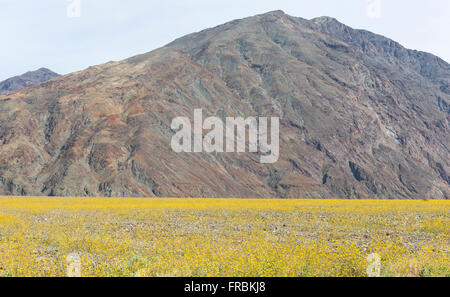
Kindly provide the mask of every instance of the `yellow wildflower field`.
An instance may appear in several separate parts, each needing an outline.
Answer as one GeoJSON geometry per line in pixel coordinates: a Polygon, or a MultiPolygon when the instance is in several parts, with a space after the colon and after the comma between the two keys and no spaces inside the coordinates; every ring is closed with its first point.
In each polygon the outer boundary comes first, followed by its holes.
{"type": "Polygon", "coordinates": [[[375,253],[381,257],[381,276],[450,276],[449,248],[450,244],[450,201],[312,200],[200,199],[160,199],[10,198],[0,198],[0,276],[66,276],[66,256],[76,252],[81,258],[81,276],[281,276],[295,277],[304,276],[367,276],[368,255],[375,253]]]}

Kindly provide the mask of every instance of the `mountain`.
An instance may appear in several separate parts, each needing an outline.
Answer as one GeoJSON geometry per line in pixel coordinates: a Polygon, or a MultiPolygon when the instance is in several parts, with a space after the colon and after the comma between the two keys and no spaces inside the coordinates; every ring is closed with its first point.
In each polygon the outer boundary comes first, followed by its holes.
{"type": "Polygon", "coordinates": [[[433,55],[406,49],[390,39],[365,31],[352,29],[329,17],[307,20],[276,11],[265,14],[234,21],[181,38],[162,48],[118,62],[111,62],[57,78],[0,98],[0,194],[14,195],[86,196],[243,197],[327,198],[446,199],[450,197],[449,157],[450,81],[450,65],[433,55]],[[261,164],[258,153],[174,153],[170,147],[172,118],[183,116],[192,119],[195,108],[202,108],[205,116],[229,117],[248,116],[280,117],[280,160],[274,164],[261,164]]]}
{"type": "Polygon", "coordinates": [[[39,70],[33,71],[28,72],[22,75],[13,77],[6,80],[0,83],[0,95],[6,95],[22,89],[28,87],[47,81],[60,75],[48,69],[44,68],[40,68],[39,70]]]}

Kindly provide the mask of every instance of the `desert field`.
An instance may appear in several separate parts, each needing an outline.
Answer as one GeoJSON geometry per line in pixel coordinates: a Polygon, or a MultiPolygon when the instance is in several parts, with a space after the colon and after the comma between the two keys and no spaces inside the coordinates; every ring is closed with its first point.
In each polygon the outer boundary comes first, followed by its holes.
{"type": "Polygon", "coordinates": [[[450,201],[310,200],[189,199],[133,199],[31,198],[0,198],[0,276],[66,276],[67,256],[75,252],[81,259],[81,276],[286,276],[290,277],[311,276],[367,276],[368,255],[375,253],[380,257],[381,276],[450,276],[450,201]]]}

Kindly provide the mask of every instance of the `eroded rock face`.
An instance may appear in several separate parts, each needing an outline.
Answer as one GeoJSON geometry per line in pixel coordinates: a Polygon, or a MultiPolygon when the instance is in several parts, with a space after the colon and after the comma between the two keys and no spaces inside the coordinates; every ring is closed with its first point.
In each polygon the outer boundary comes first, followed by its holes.
{"type": "Polygon", "coordinates": [[[0,83],[0,95],[6,95],[20,90],[24,88],[32,86],[49,80],[60,75],[48,69],[44,68],[40,68],[39,70],[33,71],[28,72],[22,75],[13,77],[1,82],[0,83]]]}
{"type": "Polygon", "coordinates": [[[449,143],[450,65],[430,54],[408,50],[388,39],[365,31],[354,30],[330,18],[308,20],[292,17],[278,11],[229,23],[181,38],[163,48],[119,62],[112,62],[60,77],[34,87],[0,98],[0,194],[16,195],[96,196],[235,197],[366,198],[448,199],[450,195],[449,164],[449,143]],[[179,116],[192,117],[195,108],[202,108],[206,116],[227,117],[280,116],[280,160],[273,165],[260,164],[258,154],[243,153],[239,154],[175,154],[170,147],[172,119],[179,116]]]}

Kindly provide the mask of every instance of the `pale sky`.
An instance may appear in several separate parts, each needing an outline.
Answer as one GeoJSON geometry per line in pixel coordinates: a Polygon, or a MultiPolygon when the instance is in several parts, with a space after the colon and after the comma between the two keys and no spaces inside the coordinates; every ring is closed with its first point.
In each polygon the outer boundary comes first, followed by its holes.
{"type": "Polygon", "coordinates": [[[120,60],[161,47],[179,37],[236,19],[280,9],[290,15],[309,19],[321,16],[331,16],[352,27],[368,30],[383,35],[401,43],[408,48],[430,52],[450,62],[450,1],[446,0],[268,0],[229,0],[225,1],[213,0],[193,0],[187,1],[157,0],[0,0],[0,81],[19,74],[42,67],[46,67],[62,75],[113,60],[120,60]],[[81,3],[80,16],[77,17],[76,1],[81,3]]]}

